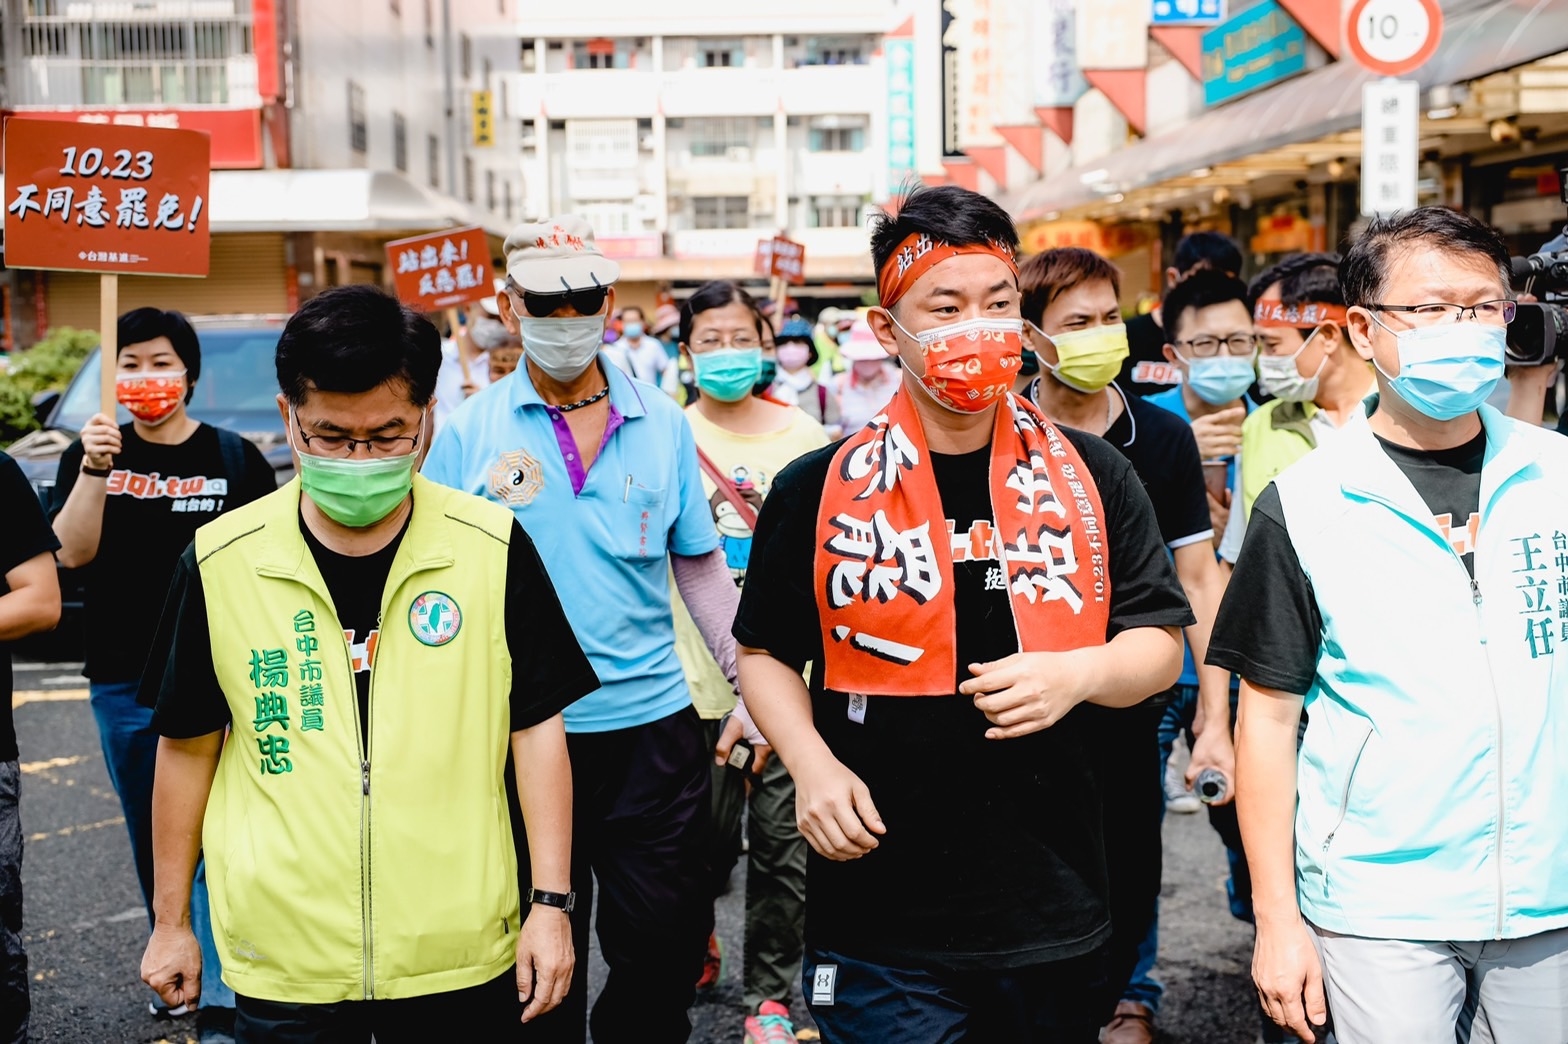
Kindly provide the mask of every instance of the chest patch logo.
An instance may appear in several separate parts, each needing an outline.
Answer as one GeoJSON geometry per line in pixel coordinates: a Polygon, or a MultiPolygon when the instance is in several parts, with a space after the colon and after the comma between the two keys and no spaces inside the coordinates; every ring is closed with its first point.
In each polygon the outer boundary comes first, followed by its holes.
{"type": "Polygon", "coordinates": [[[538,460],[521,448],[500,454],[490,472],[490,483],[489,492],[501,503],[508,506],[525,506],[533,501],[542,489],[543,483],[542,468],[538,460]]]}
{"type": "Polygon", "coordinates": [[[446,645],[456,637],[460,630],[462,621],[461,610],[455,601],[449,595],[431,590],[420,595],[412,603],[409,614],[409,626],[416,639],[427,646],[438,647],[446,645]]]}

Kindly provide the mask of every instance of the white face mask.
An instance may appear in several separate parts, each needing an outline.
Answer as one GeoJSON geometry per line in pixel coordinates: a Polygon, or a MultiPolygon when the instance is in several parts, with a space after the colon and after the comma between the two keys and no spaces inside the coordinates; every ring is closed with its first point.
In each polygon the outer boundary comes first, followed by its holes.
{"type": "Polygon", "coordinates": [[[1288,356],[1274,356],[1260,355],[1258,361],[1259,387],[1263,392],[1283,401],[1300,403],[1314,400],[1319,391],[1321,374],[1328,358],[1326,352],[1317,369],[1311,377],[1302,377],[1296,364],[1299,357],[1322,327],[1317,327],[1306,339],[1297,351],[1288,356]]]}
{"type": "Polygon", "coordinates": [[[554,380],[564,383],[574,380],[583,374],[593,362],[601,346],[605,327],[605,318],[599,315],[567,318],[539,318],[525,315],[519,317],[520,331],[526,356],[554,380]]]}

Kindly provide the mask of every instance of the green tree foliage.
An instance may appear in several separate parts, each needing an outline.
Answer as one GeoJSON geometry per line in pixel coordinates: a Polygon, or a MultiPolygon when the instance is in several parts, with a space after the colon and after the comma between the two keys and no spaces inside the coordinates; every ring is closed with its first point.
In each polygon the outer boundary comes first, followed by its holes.
{"type": "Polygon", "coordinates": [[[47,337],[28,350],[11,354],[8,371],[0,372],[0,444],[6,444],[39,427],[31,401],[40,392],[64,389],[99,342],[99,334],[93,331],[61,327],[50,331],[47,337]]]}

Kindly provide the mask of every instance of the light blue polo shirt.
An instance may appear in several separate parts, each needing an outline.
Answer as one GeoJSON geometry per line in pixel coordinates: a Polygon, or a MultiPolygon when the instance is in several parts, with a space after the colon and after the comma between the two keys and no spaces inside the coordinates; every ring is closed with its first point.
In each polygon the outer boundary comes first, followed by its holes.
{"type": "Polygon", "coordinates": [[[602,449],[584,475],[560,412],[540,399],[525,366],[463,402],[437,434],[422,470],[427,478],[510,507],[538,549],[569,620],[603,687],[564,711],[567,732],[592,733],[633,727],[662,719],[690,705],[691,699],[675,650],[668,555],[701,556],[718,548],[719,540],[703,488],[692,429],[675,402],[656,388],[634,381],[600,356],[610,387],[611,420],[602,449]]]}

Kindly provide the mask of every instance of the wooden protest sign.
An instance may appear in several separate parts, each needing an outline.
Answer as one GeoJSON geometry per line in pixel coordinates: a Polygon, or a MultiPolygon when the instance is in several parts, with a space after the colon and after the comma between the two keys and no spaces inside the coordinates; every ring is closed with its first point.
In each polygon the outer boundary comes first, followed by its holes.
{"type": "Polygon", "coordinates": [[[210,137],[195,130],[7,119],[4,128],[4,166],[7,201],[4,219],[4,258],[6,267],[101,272],[101,410],[114,415],[118,275],[133,274],[202,277],[209,272],[210,233],[207,206],[210,166],[210,137]]]}
{"type": "Polygon", "coordinates": [[[465,227],[389,242],[386,247],[389,268],[393,273],[397,297],[411,307],[431,313],[493,296],[494,289],[487,234],[480,227],[465,227]]]}

